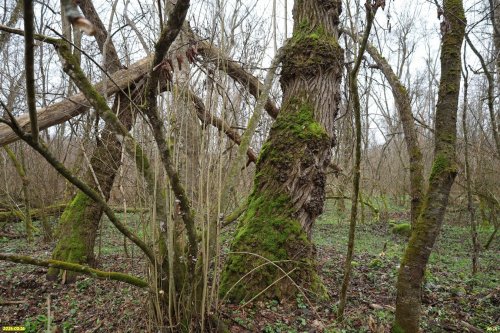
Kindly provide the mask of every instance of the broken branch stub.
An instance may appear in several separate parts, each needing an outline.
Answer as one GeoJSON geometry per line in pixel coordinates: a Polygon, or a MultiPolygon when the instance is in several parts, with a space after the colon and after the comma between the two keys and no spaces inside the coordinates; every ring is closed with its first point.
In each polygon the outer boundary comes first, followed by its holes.
{"type": "Polygon", "coordinates": [[[62,3],[65,15],[69,22],[75,27],[79,29],[88,35],[94,35],[96,31],[92,23],[83,16],[80,11],[77,5],[77,1],[73,0],[63,0],[62,3]]]}

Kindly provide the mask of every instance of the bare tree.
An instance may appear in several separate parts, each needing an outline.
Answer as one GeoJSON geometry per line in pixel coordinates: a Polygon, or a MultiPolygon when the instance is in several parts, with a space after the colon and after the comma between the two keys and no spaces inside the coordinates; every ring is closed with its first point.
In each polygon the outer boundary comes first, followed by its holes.
{"type": "Polygon", "coordinates": [[[419,327],[422,284],[425,270],[430,254],[443,222],[450,191],[458,168],[455,155],[457,116],[461,69],[461,49],[465,31],[465,16],[462,1],[444,0],[442,9],[437,7],[442,16],[441,75],[436,114],[434,160],[431,174],[429,180],[429,186],[422,205],[422,210],[413,231],[400,266],[397,287],[396,314],[393,330],[397,332],[419,332],[419,327]]]}

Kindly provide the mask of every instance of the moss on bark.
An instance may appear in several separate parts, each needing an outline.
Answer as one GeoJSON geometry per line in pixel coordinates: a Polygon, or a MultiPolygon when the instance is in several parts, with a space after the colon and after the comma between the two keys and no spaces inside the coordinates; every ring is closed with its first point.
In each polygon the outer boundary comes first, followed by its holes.
{"type": "Polygon", "coordinates": [[[343,52],[337,41],[338,14],[341,10],[341,2],[336,0],[302,0],[294,3],[293,15],[295,20],[293,36],[283,48],[281,84],[283,91],[283,106],[270,132],[269,138],[263,146],[257,164],[253,193],[249,199],[247,211],[238,227],[223,274],[221,284],[221,294],[233,302],[247,301],[257,296],[282,299],[298,293],[296,286],[309,290],[323,298],[327,295],[315,268],[315,249],[310,240],[311,229],[317,216],[322,213],[325,197],[326,172],[331,156],[331,148],[334,143],[334,121],[338,111],[343,61],[343,52]]]}
{"type": "MultiPolygon", "coordinates": [[[[52,258],[80,264],[87,263],[88,259],[93,258],[93,243],[95,239],[95,233],[87,228],[88,224],[95,216],[89,216],[87,209],[92,200],[80,191],[74,198],[61,217],[57,231],[57,235],[60,239],[55,248],[52,255],[52,258]],[[89,242],[92,242],[91,253],[88,252],[89,242]]],[[[57,279],[60,272],[58,268],[52,267],[48,270],[47,278],[52,280],[57,279]]],[[[77,273],[67,271],[65,278],[67,282],[73,282],[77,273]]]]}
{"type": "Polygon", "coordinates": [[[420,216],[415,224],[403,258],[401,262],[397,284],[397,294],[395,320],[392,330],[394,332],[419,332],[422,284],[427,263],[433,247],[443,222],[450,192],[458,168],[455,154],[456,134],[456,123],[460,83],[461,59],[460,55],[462,42],[465,34],[465,18],[462,0],[444,0],[444,18],[445,28],[443,32],[441,58],[441,75],[435,123],[435,154],[427,192],[422,204],[420,216]]]}
{"type": "MultiPolygon", "coordinates": [[[[271,131],[270,138],[263,148],[258,161],[254,192],[249,199],[247,210],[239,226],[232,245],[232,251],[222,277],[221,294],[233,302],[247,301],[262,292],[265,297],[283,298],[297,292],[293,281],[325,298],[326,294],[316,270],[314,261],[315,249],[296,216],[297,210],[288,191],[290,181],[300,182],[301,178],[296,176],[313,165],[316,153],[329,149],[331,140],[322,125],[314,120],[312,109],[308,103],[295,98],[279,116],[271,131]],[[284,272],[291,273],[287,278],[284,272]]],[[[314,198],[308,203],[311,208],[321,204],[314,198]]],[[[317,181],[324,183],[324,175],[317,174],[317,181]]]]}
{"type": "MultiPolygon", "coordinates": [[[[78,192],[64,212],[59,221],[57,238],[58,242],[52,255],[53,259],[57,260],[94,265],[94,245],[103,211],[103,209],[99,203],[92,200],[82,192],[78,192]]],[[[95,190],[99,189],[104,196],[105,200],[109,199],[115,176],[120,165],[121,145],[112,132],[111,126],[107,124],[104,129],[94,151],[90,162],[93,172],[89,171],[86,177],[91,185],[95,190]]],[[[133,117],[128,100],[121,95],[116,97],[113,108],[114,113],[119,109],[120,119],[129,130],[133,122],[133,117]]],[[[58,269],[49,269],[48,279],[56,279],[59,273],[58,269]]],[[[67,272],[66,282],[72,282],[78,273],[67,272]]]]}

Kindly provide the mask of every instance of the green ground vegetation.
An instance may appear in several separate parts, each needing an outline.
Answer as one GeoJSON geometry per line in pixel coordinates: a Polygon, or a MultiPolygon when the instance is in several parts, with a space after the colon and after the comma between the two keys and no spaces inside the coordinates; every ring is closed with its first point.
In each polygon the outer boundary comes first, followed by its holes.
{"type": "MultiPolygon", "coordinates": [[[[388,329],[394,317],[395,286],[399,264],[407,238],[392,232],[393,226],[410,222],[408,209],[388,199],[371,198],[371,202],[381,212],[380,217],[366,206],[364,222],[358,225],[354,256],[352,281],[345,320],[341,324],[335,321],[336,306],[348,236],[348,216],[337,210],[334,199],[327,201],[325,211],[315,226],[313,242],[316,246],[321,277],[330,295],[330,300],[312,304],[301,295],[282,303],[271,300],[248,305],[242,308],[223,305],[224,318],[232,318],[229,324],[261,332],[303,332],[322,327],[324,332],[339,333],[369,332],[369,322],[388,329]]],[[[499,314],[499,291],[500,241],[494,240],[489,250],[480,252],[480,272],[472,277],[470,253],[471,249],[470,233],[465,214],[452,210],[447,216],[443,229],[430,258],[424,286],[422,331],[431,333],[446,332],[453,328],[460,331],[460,320],[464,321],[487,332],[500,331],[499,314]]],[[[141,301],[143,291],[115,281],[98,281],[86,276],[80,276],[75,284],[62,286],[45,280],[45,269],[37,267],[0,262],[2,283],[13,286],[15,295],[7,295],[0,290],[0,300],[21,300],[29,297],[29,302],[15,307],[3,307],[4,313],[0,313],[0,321],[12,320],[36,331],[47,324],[46,302],[48,293],[52,295],[52,324],[69,332],[98,327],[102,330],[125,331],[133,326],[140,331],[146,328],[147,321],[141,301]]],[[[131,273],[144,278],[145,259],[139,256],[140,251],[131,242],[127,244],[128,256],[124,254],[123,237],[105,217],[102,232],[98,238],[96,250],[100,268],[131,273]]],[[[1,252],[23,254],[46,259],[52,244],[43,243],[40,222],[35,220],[34,245],[29,246],[23,238],[10,239],[0,237],[1,252]]],[[[151,239],[148,213],[133,213],[126,216],[127,225],[146,239],[151,239]]],[[[479,239],[483,245],[493,231],[493,227],[481,221],[479,228],[479,239]]],[[[235,230],[234,225],[223,230],[223,252],[227,252],[235,230]]],[[[22,223],[9,224],[9,232],[22,234],[24,227],[22,223]]],[[[53,218],[50,222],[55,226],[57,221],[53,218]]],[[[125,215],[121,213],[120,218],[124,221],[125,215]]]]}

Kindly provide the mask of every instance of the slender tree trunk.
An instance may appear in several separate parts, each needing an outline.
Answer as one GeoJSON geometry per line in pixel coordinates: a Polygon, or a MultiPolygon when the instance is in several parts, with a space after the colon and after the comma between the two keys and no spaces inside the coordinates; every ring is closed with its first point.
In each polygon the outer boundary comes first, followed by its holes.
{"type": "MultiPolygon", "coordinates": [[[[494,33],[493,34],[494,44],[494,48],[496,56],[495,60],[496,74],[496,86],[497,92],[496,96],[500,95],[500,0],[489,0],[494,2],[493,12],[493,18],[492,20],[494,33]]],[[[496,105],[496,119],[495,119],[497,127],[495,128],[494,135],[496,134],[495,139],[499,140],[498,139],[498,132],[500,132],[500,108],[498,102],[494,105],[496,105]]],[[[497,142],[497,153],[500,154],[500,152],[498,152],[498,141],[497,142]]],[[[500,159],[500,155],[498,156],[500,159]]]]}
{"type": "MultiPolygon", "coordinates": [[[[23,8],[24,4],[24,0],[17,0],[15,6],[12,10],[11,15],[9,19],[5,24],[9,27],[14,27],[22,15],[23,8]]],[[[3,32],[4,31],[0,32],[0,52],[7,43],[11,37],[11,33],[3,32]]]]}
{"type": "Polygon", "coordinates": [[[472,274],[477,274],[479,266],[478,260],[479,256],[479,250],[480,246],[478,241],[477,222],[475,217],[476,213],[473,201],[472,184],[472,177],[470,168],[469,153],[468,127],[467,124],[468,98],[468,70],[466,66],[464,66],[464,90],[463,103],[462,124],[464,139],[464,149],[465,171],[466,182],[467,202],[467,209],[469,213],[472,243],[472,274]]]}
{"type": "Polygon", "coordinates": [[[450,191],[458,169],[455,153],[457,113],[460,84],[461,60],[461,48],[465,32],[465,17],[462,0],[444,0],[444,17],[441,56],[441,75],[436,113],[434,160],[429,182],[429,187],[423,202],[421,213],[416,223],[401,263],[397,284],[396,314],[393,332],[402,332],[411,333],[419,331],[422,284],[425,270],[430,254],[443,222],[450,191]]]}
{"type": "Polygon", "coordinates": [[[24,162],[24,158],[21,156],[21,161],[17,158],[12,150],[8,147],[4,145],[4,149],[11,160],[22,182],[22,189],[24,205],[24,210],[25,210],[23,219],[25,224],[26,237],[29,244],[31,244],[33,240],[33,228],[30,207],[29,191],[28,187],[29,183],[29,180],[26,174],[24,162]]]}
{"type": "Polygon", "coordinates": [[[492,6],[491,11],[491,17],[493,28],[493,32],[494,46],[496,54],[495,61],[496,66],[497,84],[497,89],[500,89],[500,0],[489,0],[492,6]]]}
{"type": "Polygon", "coordinates": [[[331,159],[331,149],[334,143],[333,123],[337,114],[340,100],[340,86],[343,62],[343,51],[338,44],[338,27],[341,1],[303,0],[295,2],[293,11],[294,19],[294,32],[284,49],[281,83],[283,92],[283,106],[261,151],[257,166],[253,192],[249,199],[248,208],[238,228],[222,277],[221,295],[235,302],[252,299],[260,294],[270,297],[284,298],[298,292],[291,280],[325,297],[324,289],[315,268],[315,249],[310,240],[312,226],[316,217],[322,212],[325,198],[326,171],[331,159]]]}
{"type": "MultiPolygon", "coordinates": [[[[369,36],[378,5],[371,6],[371,2],[367,1],[365,5],[367,24],[365,28],[364,34],[360,44],[354,67],[349,74],[349,84],[350,100],[354,111],[356,139],[355,148],[355,158],[353,168],[352,202],[350,220],[348,246],[344,268],[344,275],[341,288],[338,311],[338,319],[342,321],[347,301],[347,294],[352,268],[352,260],[354,252],[355,233],[357,221],[357,213],[358,201],[363,201],[360,189],[361,167],[361,152],[362,136],[361,113],[361,109],[357,78],[362,59],[366,48],[369,36]]],[[[362,207],[362,222],[364,222],[364,211],[362,207]]]]}
{"type": "Polygon", "coordinates": [[[420,211],[424,190],[424,186],[422,153],[418,141],[417,131],[416,131],[412,113],[410,97],[406,88],[402,83],[387,61],[378,51],[374,46],[368,43],[367,47],[367,51],[376,63],[388,81],[394,96],[396,106],[402,124],[407,151],[409,157],[410,171],[411,218],[411,224],[414,226],[420,211]]]}
{"type": "Polygon", "coordinates": [[[499,228],[499,224],[495,223],[494,226],[494,230],[488,239],[485,245],[484,244],[484,249],[487,250],[488,250],[497,233],[499,228]]]}

